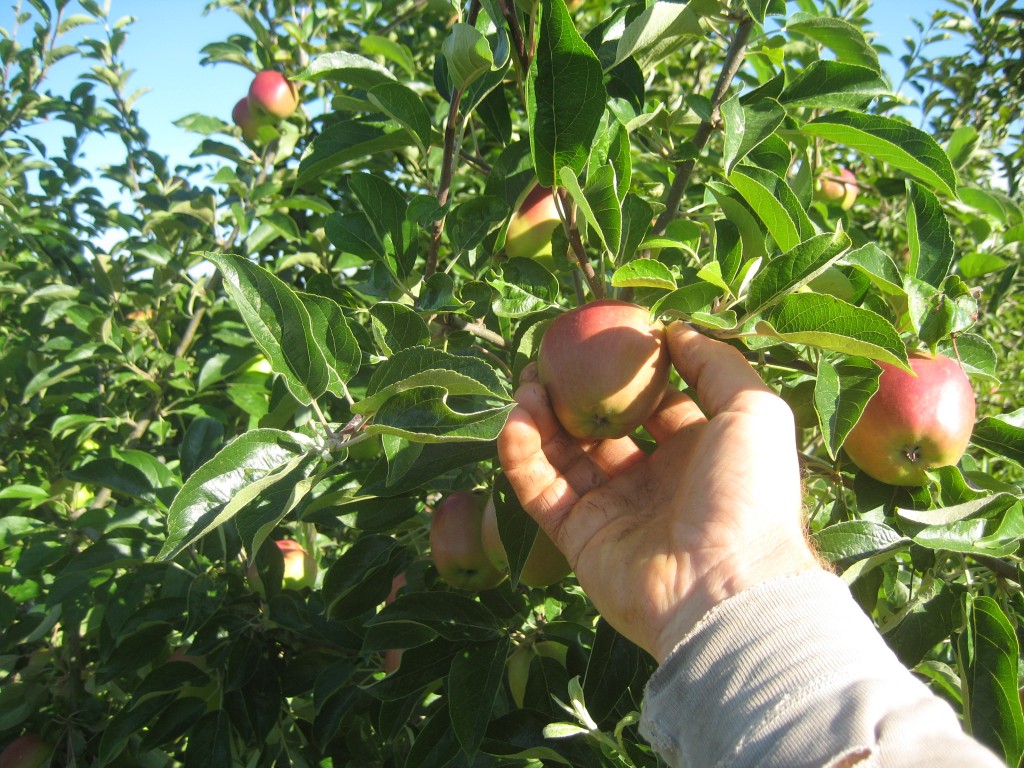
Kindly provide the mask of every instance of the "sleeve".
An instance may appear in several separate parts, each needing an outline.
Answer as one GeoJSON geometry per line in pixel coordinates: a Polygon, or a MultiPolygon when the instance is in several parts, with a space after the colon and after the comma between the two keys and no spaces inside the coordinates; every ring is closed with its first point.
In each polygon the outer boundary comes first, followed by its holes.
{"type": "Polygon", "coordinates": [[[645,697],[640,732],[672,767],[698,768],[759,766],[763,768],[906,766],[999,768],[1003,762],[963,732],[954,711],[903,666],[853,599],[843,581],[820,570],[777,579],[742,592],[715,607],[674,650],[650,680],[645,697]]]}

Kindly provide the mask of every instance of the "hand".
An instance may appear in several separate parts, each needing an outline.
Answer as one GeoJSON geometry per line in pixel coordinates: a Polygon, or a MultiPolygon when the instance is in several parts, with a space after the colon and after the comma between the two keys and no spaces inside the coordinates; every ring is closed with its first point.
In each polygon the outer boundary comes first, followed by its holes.
{"type": "Polygon", "coordinates": [[[564,552],[584,590],[612,627],[662,661],[710,608],[738,592],[774,577],[820,568],[803,533],[800,480],[792,412],[762,381],[739,351],[676,322],[665,330],[672,361],[702,407],[685,394],[670,388],[655,414],[644,425],[659,446],[649,457],[628,437],[585,443],[572,438],[560,427],[532,365],[523,372],[516,398],[518,402],[497,442],[500,461],[523,506],[564,552]]]}

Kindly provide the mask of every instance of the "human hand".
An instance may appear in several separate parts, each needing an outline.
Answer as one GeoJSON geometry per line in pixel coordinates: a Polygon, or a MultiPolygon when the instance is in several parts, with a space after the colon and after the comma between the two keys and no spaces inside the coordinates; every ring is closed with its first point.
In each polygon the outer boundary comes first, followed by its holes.
{"type": "Polygon", "coordinates": [[[688,396],[670,388],[655,414],[644,425],[659,446],[649,457],[628,437],[589,443],[573,439],[560,427],[533,366],[524,371],[516,394],[517,404],[497,442],[503,469],[524,508],[562,549],[583,588],[612,627],[662,661],[709,609],[738,592],[774,577],[820,568],[803,535],[800,482],[792,412],[762,381],[739,351],[677,322],[665,329],[672,361],[704,411],[688,396]]]}

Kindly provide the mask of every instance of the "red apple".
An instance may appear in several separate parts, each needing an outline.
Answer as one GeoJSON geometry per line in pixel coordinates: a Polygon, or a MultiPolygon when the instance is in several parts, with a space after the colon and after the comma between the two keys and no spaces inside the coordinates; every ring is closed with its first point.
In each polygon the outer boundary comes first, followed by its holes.
{"type": "Polygon", "coordinates": [[[433,562],[438,572],[447,583],[459,589],[478,591],[494,587],[505,578],[505,574],[492,565],[484,549],[482,538],[483,511],[487,501],[487,494],[475,492],[456,492],[445,498],[433,512],[429,537],[433,562]]]}
{"type": "Polygon", "coordinates": [[[616,438],[629,434],[654,412],[662,397],[668,381],[670,362],[662,324],[650,322],[648,309],[618,300],[599,300],[562,314],[550,324],[541,342],[538,361],[539,379],[546,389],[556,416],[569,434],[582,439],[616,438]]]}
{"type": "MultiPolygon", "coordinates": [[[[399,668],[403,652],[403,649],[392,648],[385,651],[383,661],[383,669],[386,674],[391,674],[399,668]]],[[[393,579],[391,590],[385,601],[385,604],[391,604],[397,597],[399,590],[405,587],[407,583],[405,572],[397,574],[393,579]]]]}
{"type": "Polygon", "coordinates": [[[837,175],[827,171],[817,178],[815,189],[815,199],[831,204],[838,203],[842,210],[849,210],[853,205],[859,193],[859,188],[855,174],[847,168],[841,168],[837,175]]]}
{"type": "MultiPolygon", "coordinates": [[[[570,567],[564,556],[547,534],[539,530],[531,550],[520,575],[520,582],[530,587],[547,587],[564,579],[571,571],[570,567]]],[[[499,534],[495,504],[492,497],[485,506],[482,534],[484,548],[492,564],[501,571],[506,571],[508,567],[508,559],[506,551],[499,534]]]]}
{"type": "Polygon", "coordinates": [[[298,105],[298,95],[296,87],[279,72],[274,70],[265,70],[258,73],[252,81],[248,94],[248,100],[251,111],[258,117],[266,116],[278,119],[285,119],[294,113],[298,105]]]}
{"type": "Polygon", "coordinates": [[[552,254],[551,247],[551,237],[554,231],[560,224],[559,214],[551,190],[538,184],[531,189],[511,218],[506,232],[505,247],[506,254],[511,258],[535,258],[550,260],[552,254]]]}
{"type": "Polygon", "coordinates": [[[48,763],[53,748],[38,734],[28,733],[13,739],[0,754],[0,768],[40,768],[48,763]]]}
{"type": "Polygon", "coordinates": [[[259,128],[264,122],[254,114],[250,106],[248,98],[242,98],[237,102],[232,111],[232,118],[234,123],[240,128],[243,138],[249,142],[257,141],[259,128]]]}
{"type": "Polygon", "coordinates": [[[878,390],[869,401],[860,419],[848,436],[844,446],[849,457],[866,474],[884,483],[903,486],[919,486],[927,483],[926,470],[956,464],[967,448],[975,421],[975,396],[968,378],[956,360],[940,355],[933,357],[919,353],[910,355],[910,365],[916,377],[886,363],[878,363],[882,368],[878,390]]]}

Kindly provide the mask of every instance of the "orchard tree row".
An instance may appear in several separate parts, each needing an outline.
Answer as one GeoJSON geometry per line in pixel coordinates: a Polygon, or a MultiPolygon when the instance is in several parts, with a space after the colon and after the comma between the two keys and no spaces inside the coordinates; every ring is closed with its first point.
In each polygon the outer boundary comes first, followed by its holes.
{"type": "Polygon", "coordinates": [[[645,449],[653,442],[638,425],[667,382],[682,386],[661,352],[635,345],[678,319],[738,348],[795,412],[809,534],[902,661],[961,712],[965,728],[1016,767],[1024,752],[1021,680],[1024,417],[1017,409],[1024,372],[1020,291],[1024,18],[1011,0],[950,0],[900,52],[902,83],[885,74],[864,0],[587,0],[210,1],[236,14],[248,30],[196,52],[208,66],[243,66],[254,75],[248,94],[225,95],[222,114],[185,114],[177,123],[197,136],[191,164],[172,169],[139,122],[147,101],[122,52],[134,21],[93,0],[29,0],[0,38],[0,766],[658,766],[658,759],[638,735],[639,703],[655,662],[602,621],[559,553],[524,512],[501,471],[495,448],[523,368],[537,360],[562,424],[585,438],[628,433],[645,449]],[[99,136],[123,143],[123,162],[90,171],[83,155],[99,136]],[[67,93],[48,79],[55,65],[81,72],[67,93]],[[61,142],[39,140],[41,124],[62,127],[61,142]],[[651,381],[634,375],[655,360],[651,381]],[[950,37],[956,53],[935,52],[950,37]]]}

